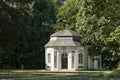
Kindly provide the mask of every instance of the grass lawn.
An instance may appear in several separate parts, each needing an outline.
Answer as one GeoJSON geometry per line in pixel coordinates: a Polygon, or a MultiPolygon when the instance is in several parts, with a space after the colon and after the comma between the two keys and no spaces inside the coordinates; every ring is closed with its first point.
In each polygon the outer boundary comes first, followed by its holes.
{"type": "Polygon", "coordinates": [[[19,80],[17,79],[22,80],[118,80],[120,77],[110,76],[108,75],[111,74],[112,71],[75,71],[67,72],[69,71],[65,72],[67,71],[52,72],[47,71],[43,70],[0,70],[0,79],[8,79],[19,80]]]}
{"type": "Polygon", "coordinates": [[[84,78],[50,78],[48,79],[23,79],[26,80],[120,80],[118,79],[106,78],[86,78],[88,79],[84,78]]]}

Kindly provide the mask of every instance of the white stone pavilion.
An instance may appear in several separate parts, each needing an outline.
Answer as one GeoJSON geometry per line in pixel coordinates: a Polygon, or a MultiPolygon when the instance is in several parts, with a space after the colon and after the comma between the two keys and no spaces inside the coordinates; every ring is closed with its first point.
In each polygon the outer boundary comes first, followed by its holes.
{"type": "Polygon", "coordinates": [[[101,65],[101,56],[95,56],[92,58],[89,56],[88,55],[87,47],[82,46],[80,43],[80,37],[78,33],[71,30],[62,30],[60,31],[59,31],[51,35],[50,38],[49,42],[45,45],[45,66],[46,70],[53,71],[59,71],[63,70],[68,71],[85,70],[90,69],[100,69],[101,65]]]}

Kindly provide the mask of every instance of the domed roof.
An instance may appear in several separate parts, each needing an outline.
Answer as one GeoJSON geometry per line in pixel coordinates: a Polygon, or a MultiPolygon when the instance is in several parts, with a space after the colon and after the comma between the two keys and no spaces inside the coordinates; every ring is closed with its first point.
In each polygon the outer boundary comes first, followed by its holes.
{"type": "Polygon", "coordinates": [[[61,47],[59,46],[63,47],[61,46],[67,47],[65,46],[74,47],[81,46],[80,41],[80,37],[78,33],[74,31],[70,30],[61,30],[63,31],[59,31],[51,35],[51,39],[50,40],[45,46],[46,47],[61,47]],[[55,37],[57,38],[54,38],[55,37]]]}
{"type": "Polygon", "coordinates": [[[51,37],[58,37],[62,36],[60,37],[65,36],[70,36],[68,37],[73,36],[78,36],[80,35],[76,32],[71,30],[62,30],[60,31],[59,31],[51,35],[51,37]]]}

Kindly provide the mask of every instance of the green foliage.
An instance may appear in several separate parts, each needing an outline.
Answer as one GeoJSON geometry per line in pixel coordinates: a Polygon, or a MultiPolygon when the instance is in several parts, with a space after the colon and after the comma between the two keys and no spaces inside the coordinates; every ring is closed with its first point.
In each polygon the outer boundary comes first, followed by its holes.
{"type": "Polygon", "coordinates": [[[99,5],[97,3],[100,1],[89,0],[91,1],[86,0],[82,1],[83,0],[80,0],[78,4],[79,10],[77,20],[77,24],[76,28],[77,30],[80,34],[82,38],[82,43],[83,45],[87,45],[89,47],[89,51],[90,55],[101,54],[102,54],[104,46],[105,46],[104,43],[105,37],[104,39],[105,35],[103,33],[103,29],[106,25],[108,22],[108,20],[103,16],[104,15],[100,16],[102,11],[101,9],[100,11],[101,7],[97,7],[103,5],[101,2],[99,5]]]}
{"type": "Polygon", "coordinates": [[[55,12],[54,14],[55,8],[54,9],[55,4],[51,1],[47,0],[35,0],[37,1],[31,0],[10,0],[6,0],[4,1],[0,1],[0,40],[0,44],[1,48],[4,52],[4,56],[1,52],[0,55],[0,62],[3,62],[0,64],[0,68],[21,68],[23,67],[28,69],[33,68],[44,68],[44,46],[47,42],[49,38],[49,36],[52,32],[53,30],[51,26],[51,24],[55,22],[55,12]]]}
{"type": "Polygon", "coordinates": [[[33,6],[32,17],[30,26],[29,30],[28,41],[28,46],[29,44],[28,50],[29,50],[27,55],[29,55],[27,63],[24,64],[28,67],[26,68],[44,68],[45,63],[43,62],[45,62],[44,59],[45,61],[44,57],[45,59],[44,45],[48,42],[50,34],[53,32],[52,25],[55,21],[55,12],[54,3],[52,1],[48,0],[39,0],[35,2],[33,6]]]}
{"type": "Polygon", "coordinates": [[[118,68],[119,69],[114,69],[110,75],[109,76],[119,77],[120,75],[120,69],[118,68]]]}
{"type": "Polygon", "coordinates": [[[107,44],[109,45],[110,51],[112,52],[112,56],[113,54],[115,58],[117,56],[119,60],[120,52],[120,26],[118,26],[115,30],[115,31],[110,34],[110,37],[108,37],[107,42],[107,44]]]}
{"type": "MultiPolygon", "coordinates": [[[[113,51],[112,53],[110,47],[114,45],[113,49],[114,48],[118,47],[117,49],[119,48],[118,43],[117,45],[115,40],[113,41],[113,45],[109,45],[107,44],[108,40],[107,40],[110,34],[113,34],[114,31],[120,24],[119,22],[120,20],[118,19],[120,15],[118,14],[120,11],[119,0],[112,1],[112,2],[109,0],[78,0],[78,4],[79,10],[77,18],[76,30],[79,32],[82,38],[82,43],[83,45],[87,45],[89,49],[89,53],[90,55],[101,54],[103,58],[103,65],[104,63],[108,65],[108,64],[112,64],[110,63],[106,63],[104,62],[109,62],[109,59],[112,63],[112,61],[116,60],[116,57],[112,55],[113,53],[113,51]]],[[[117,55],[119,51],[120,50],[114,50],[117,55]]],[[[117,59],[119,59],[118,56],[117,59]]],[[[110,67],[113,67],[113,64],[112,66],[110,67]]],[[[115,63],[114,65],[115,66],[115,63]]]]}
{"type": "Polygon", "coordinates": [[[115,31],[110,34],[112,42],[113,40],[114,42],[114,40],[120,44],[120,26],[118,26],[115,30],[115,31]]]}
{"type": "Polygon", "coordinates": [[[58,8],[57,17],[56,15],[57,19],[55,27],[56,30],[67,29],[74,29],[75,27],[76,19],[78,10],[77,5],[77,4],[76,0],[67,0],[65,4],[59,7],[58,8]]]}
{"type": "Polygon", "coordinates": [[[25,4],[14,2],[14,5],[12,1],[3,1],[1,0],[0,3],[0,27],[1,31],[0,36],[0,45],[5,53],[4,52],[4,56],[2,58],[2,62],[1,66],[5,66],[2,68],[16,68],[20,62],[18,55],[22,52],[20,49],[23,49],[24,52],[24,48],[20,46],[23,44],[23,43],[25,39],[28,25],[29,25],[29,21],[30,17],[28,12],[29,10],[29,5],[27,3],[25,4]]]}

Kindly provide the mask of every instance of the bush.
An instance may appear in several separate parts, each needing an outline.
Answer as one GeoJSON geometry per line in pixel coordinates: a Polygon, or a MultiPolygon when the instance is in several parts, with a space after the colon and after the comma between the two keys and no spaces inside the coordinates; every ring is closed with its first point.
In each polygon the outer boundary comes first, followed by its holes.
{"type": "Polygon", "coordinates": [[[113,75],[116,76],[120,76],[120,68],[116,68],[118,69],[113,70],[113,75]]]}

